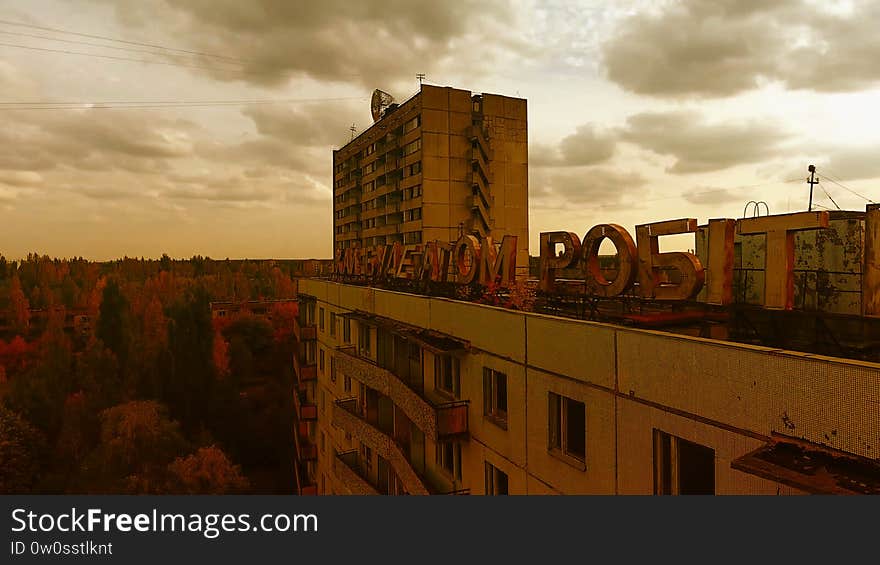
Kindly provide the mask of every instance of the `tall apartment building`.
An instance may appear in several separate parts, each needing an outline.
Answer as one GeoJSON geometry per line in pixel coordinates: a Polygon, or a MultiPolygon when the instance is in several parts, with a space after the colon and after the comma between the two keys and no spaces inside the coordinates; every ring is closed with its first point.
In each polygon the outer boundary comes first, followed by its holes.
{"type": "Polygon", "coordinates": [[[419,244],[430,241],[452,242],[464,233],[492,236],[497,242],[505,235],[518,235],[518,265],[528,265],[528,187],[527,100],[490,94],[475,95],[460,89],[422,85],[419,92],[398,106],[391,106],[378,121],[333,154],[334,180],[334,250],[390,244],[419,244]]]}
{"type": "Polygon", "coordinates": [[[498,308],[485,305],[313,279],[301,280],[303,352],[295,367],[299,378],[297,449],[302,465],[301,492],[323,494],[736,494],[880,493],[880,469],[876,460],[880,442],[880,364],[498,308]]]}

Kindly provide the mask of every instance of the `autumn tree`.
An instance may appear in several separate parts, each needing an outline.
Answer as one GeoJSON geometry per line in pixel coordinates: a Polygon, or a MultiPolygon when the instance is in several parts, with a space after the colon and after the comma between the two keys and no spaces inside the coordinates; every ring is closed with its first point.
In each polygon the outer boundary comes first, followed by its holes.
{"type": "Polygon", "coordinates": [[[222,450],[215,445],[198,449],[195,453],[183,458],[178,458],[168,466],[169,475],[166,485],[166,491],[170,494],[233,494],[245,492],[249,487],[249,482],[242,474],[240,466],[233,464],[222,450]]]}
{"type": "Polygon", "coordinates": [[[30,304],[28,299],[24,294],[19,276],[16,273],[12,278],[9,292],[10,304],[10,308],[12,315],[12,328],[14,332],[20,335],[26,335],[29,326],[30,314],[30,304]]]}
{"type": "Polygon", "coordinates": [[[199,287],[186,292],[169,311],[168,340],[170,356],[166,382],[163,393],[173,413],[182,420],[184,426],[194,427],[201,423],[209,409],[206,405],[213,397],[213,386],[215,379],[213,360],[213,329],[211,321],[209,297],[203,288],[199,287]]]}
{"type": "Polygon", "coordinates": [[[169,418],[165,407],[154,401],[132,401],[104,410],[100,415],[100,431],[99,442],[82,467],[88,488],[95,492],[150,492],[159,488],[165,479],[165,471],[169,463],[187,450],[188,445],[182,434],[178,423],[169,418]]]}
{"type": "Polygon", "coordinates": [[[116,355],[121,367],[125,367],[128,357],[130,340],[129,311],[129,304],[122,292],[119,283],[116,279],[110,279],[103,290],[96,330],[96,336],[116,355]]]}
{"type": "Polygon", "coordinates": [[[39,478],[43,470],[44,448],[44,441],[40,433],[20,415],[0,405],[0,494],[24,494],[33,492],[37,486],[39,478]]]}

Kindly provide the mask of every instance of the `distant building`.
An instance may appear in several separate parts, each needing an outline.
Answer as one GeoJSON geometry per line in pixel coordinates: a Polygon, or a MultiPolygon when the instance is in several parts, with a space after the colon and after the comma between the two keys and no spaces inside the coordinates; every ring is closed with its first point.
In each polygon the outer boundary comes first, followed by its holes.
{"type": "Polygon", "coordinates": [[[418,93],[398,106],[391,106],[379,120],[333,154],[334,204],[334,250],[392,244],[419,244],[429,241],[452,242],[465,233],[492,237],[498,242],[505,234],[518,236],[519,263],[525,269],[528,264],[528,137],[526,100],[491,94],[474,94],[460,89],[422,85],[418,93]]]}
{"type": "Polygon", "coordinates": [[[283,304],[298,304],[298,299],[278,299],[258,300],[236,301],[215,301],[210,303],[211,312],[212,318],[224,318],[231,317],[238,313],[245,312],[258,316],[263,317],[271,321],[272,317],[272,311],[275,306],[283,304]]]}

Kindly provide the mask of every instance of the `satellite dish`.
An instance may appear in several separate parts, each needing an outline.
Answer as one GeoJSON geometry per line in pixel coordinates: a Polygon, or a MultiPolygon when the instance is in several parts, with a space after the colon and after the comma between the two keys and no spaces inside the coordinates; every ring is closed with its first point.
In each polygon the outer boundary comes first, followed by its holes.
{"type": "Polygon", "coordinates": [[[373,121],[375,122],[382,118],[385,110],[389,106],[394,102],[394,98],[388,93],[378,89],[375,89],[371,99],[371,110],[373,121]]]}

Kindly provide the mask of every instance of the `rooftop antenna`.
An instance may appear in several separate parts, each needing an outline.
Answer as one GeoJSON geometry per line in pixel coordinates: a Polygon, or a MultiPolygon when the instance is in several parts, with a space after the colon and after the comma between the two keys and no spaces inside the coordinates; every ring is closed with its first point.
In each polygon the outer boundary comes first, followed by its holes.
{"type": "Polygon", "coordinates": [[[819,179],[815,179],[815,174],[816,166],[811,164],[808,168],[808,170],[810,173],[810,177],[807,182],[810,184],[810,193],[809,200],[808,211],[812,211],[813,192],[814,186],[819,183],[819,179]]]}
{"type": "Polygon", "coordinates": [[[426,76],[424,73],[418,73],[416,76],[416,77],[419,81],[420,87],[422,84],[423,80],[425,80],[426,76]]]}
{"type": "Polygon", "coordinates": [[[349,129],[351,133],[351,140],[353,140],[355,136],[355,134],[357,130],[356,125],[353,123],[349,128],[349,129]]]}

